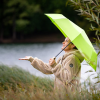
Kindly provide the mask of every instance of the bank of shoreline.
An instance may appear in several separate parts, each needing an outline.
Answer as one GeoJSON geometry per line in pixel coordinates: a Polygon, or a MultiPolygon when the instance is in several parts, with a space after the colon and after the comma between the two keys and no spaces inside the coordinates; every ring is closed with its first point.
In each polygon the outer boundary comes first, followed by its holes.
{"type": "MultiPolygon", "coordinates": [[[[66,38],[62,35],[63,36],[57,36],[52,35],[48,36],[40,36],[28,38],[22,39],[18,39],[14,40],[10,38],[6,39],[0,40],[0,44],[14,43],[43,43],[56,42],[61,42],[66,38]]],[[[92,36],[91,38],[89,38],[92,43],[96,42],[95,41],[92,36]]]]}
{"type": "Polygon", "coordinates": [[[0,43],[4,44],[7,43],[42,43],[55,42],[62,42],[64,40],[64,36],[55,36],[49,35],[51,36],[39,36],[28,38],[22,39],[18,39],[14,40],[10,38],[8,39],[6,39],[0,40],[0,43]]]}

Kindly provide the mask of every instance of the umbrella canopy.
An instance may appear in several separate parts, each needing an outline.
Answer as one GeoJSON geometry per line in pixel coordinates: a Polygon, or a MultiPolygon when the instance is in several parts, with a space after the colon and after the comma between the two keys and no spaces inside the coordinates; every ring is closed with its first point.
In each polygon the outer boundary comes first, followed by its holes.
{"type": "Polygon", "coordinates": [[[97,54],[95,50],[92,45],[92,44],[86,34],[84,30],[71,21],[61,14],[44,14],[49,17],[55,26],[57,26],[58,29],[62,32],[65,37],[66,37],[68,36],[72,42],[78,49],[83,55],[87,63],[91,66],[92,66],[95,71],[96,71],[97,63],[97,54]]]}

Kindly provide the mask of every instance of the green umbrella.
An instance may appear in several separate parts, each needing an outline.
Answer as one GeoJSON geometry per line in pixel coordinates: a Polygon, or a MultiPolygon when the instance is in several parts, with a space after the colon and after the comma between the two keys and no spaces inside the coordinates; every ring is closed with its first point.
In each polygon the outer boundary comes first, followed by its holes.
{"type": "Polygon", "coordinates": [[[72,42],[78,49],[83,55],[87,63],[91,66],[92,66],[95,71],[96,71],[97,63],[97,54],[95,50],[92,45],[92,44],[88,38],[84,30],[75,24],[71,21],[61,14],[44,14],[49,17],[55,26],[57,26],[58,29],[62,32],[65,37],[66,37],[68,36],[72,42]]]}

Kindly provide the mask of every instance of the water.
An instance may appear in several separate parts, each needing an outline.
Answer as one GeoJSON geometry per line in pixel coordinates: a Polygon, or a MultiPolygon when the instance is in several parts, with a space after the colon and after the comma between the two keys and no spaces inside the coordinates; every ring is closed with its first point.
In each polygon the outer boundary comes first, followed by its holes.
{"type": "MultiPolygon", "coordinates": [[[[4,44],[0,45],[0,64],[10,65],[9,66],[9,67],[16,66],[20,67],[28,71],[32,74],[33,74],[37,76],[45,77],[54,78],[54,75],[46,75],[44,74],[32,67],[29,61],[19,60],[18,59],[23,57],[28,56],[36,57],[47,63],[48,63],[49,59],[53,57],[59,53],[61,49],[62,44],[60,43],[40,43],[36,44],[36,43],[34,44],[4,44]]],[[[82,77],[81,81],[84,82],[88,77],[89,76],[92,74],[95,74],[90,77],[93,82],[97,81],[92,78],[97,76],[97,73],[93,71],[93,72],[88,73],[84,73],[89,70],[93,70],[92,67],[91,67],[88,65],[87,64],[84,60],[81,64],[82,68],[81,69],[81,77],[82,77]]],[[[57,58],[63,55],[64,53],[63,51],[57,58]]],[[[96,70],[99,72],[99,69],[96,70]]],[[[98,52],[97,48],[96,51],[98,52]]],[[[98,59],[99,61],[100,59],[100,58],[98,59]]],[[[100,66],[100,61],[99,64],[100,66]]],[[[95,45],[94,46],[95,48],[95,45]]]]}

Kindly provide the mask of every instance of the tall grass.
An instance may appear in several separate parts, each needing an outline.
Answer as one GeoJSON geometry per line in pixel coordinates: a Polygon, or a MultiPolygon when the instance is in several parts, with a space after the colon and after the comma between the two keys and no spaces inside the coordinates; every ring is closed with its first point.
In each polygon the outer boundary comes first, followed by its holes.
{"type": "Polygon", "coordinates": [[[60,94],[56,90],[55,92],[53,88],[54,81],[51,79],[39,77],[32,75],[28,72],[22,69],[17,67],[13,67],[11,68],[5,65],[0,65],[0,100],[100,100],[100,91],[96,90],[92,85],[90,91],[87,90],[85,86],[81,91],[81,92],[78,91],[73,94],[73,93],[62,94],[62,93],[60,94]]]}

